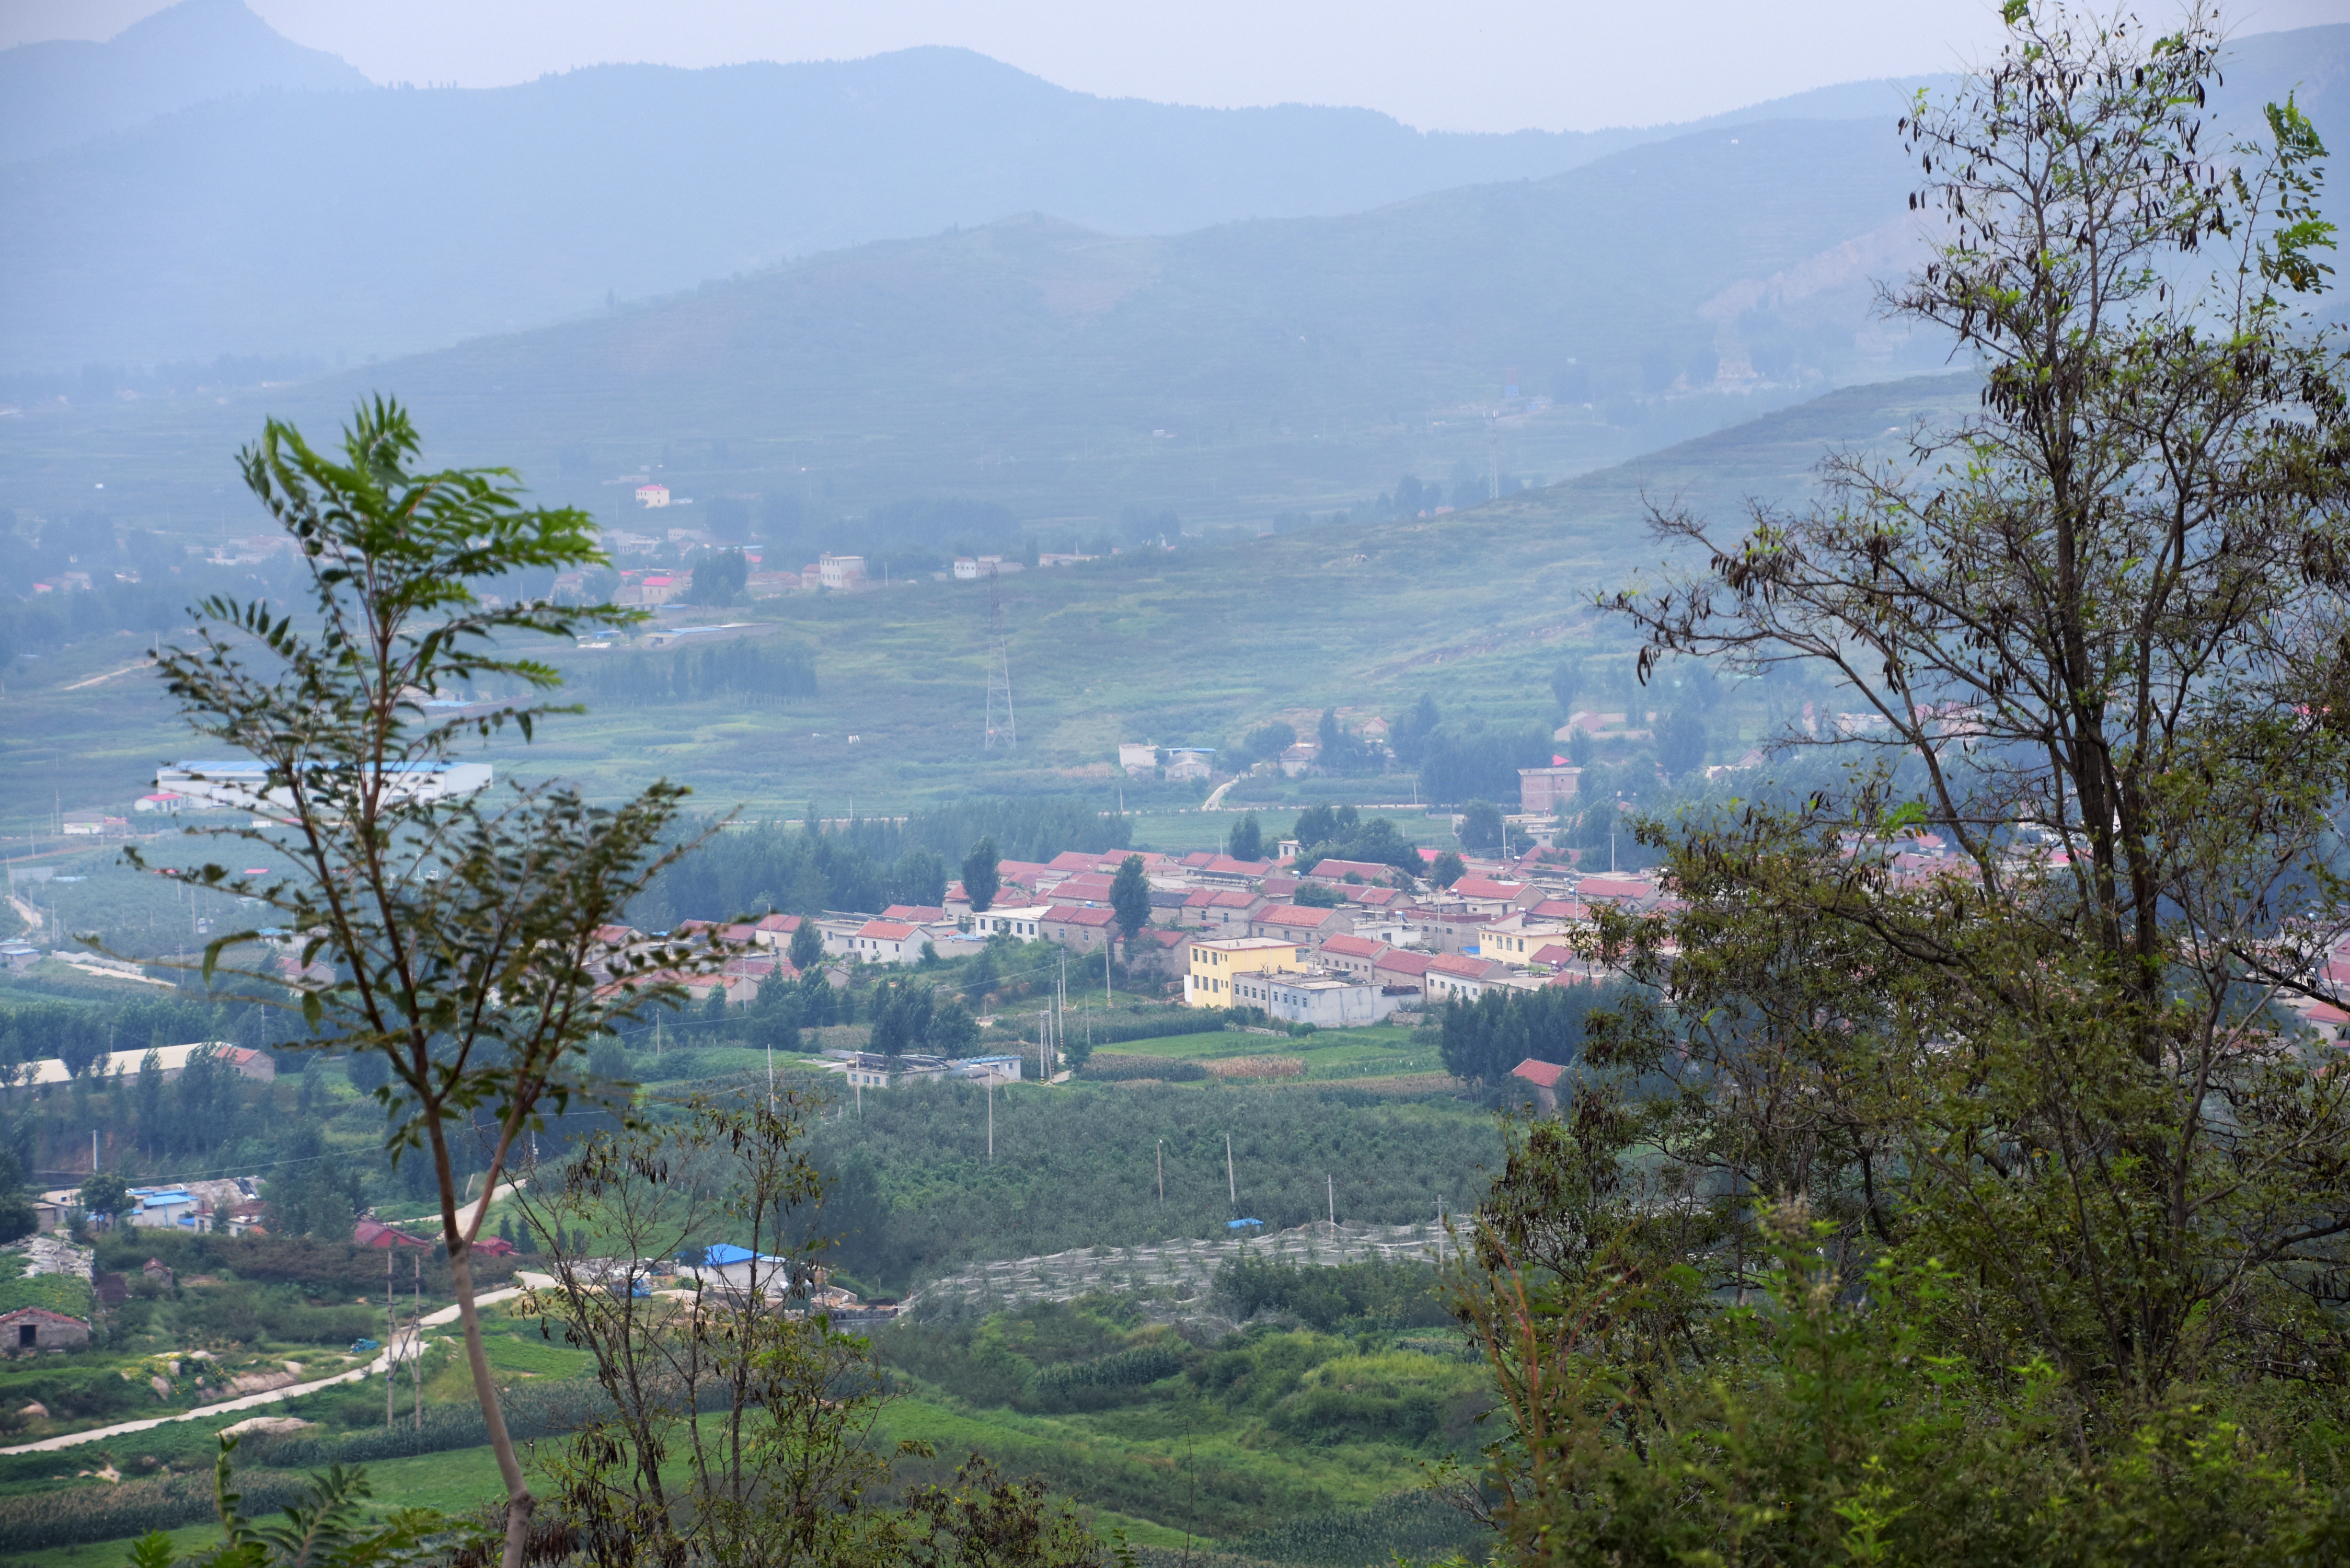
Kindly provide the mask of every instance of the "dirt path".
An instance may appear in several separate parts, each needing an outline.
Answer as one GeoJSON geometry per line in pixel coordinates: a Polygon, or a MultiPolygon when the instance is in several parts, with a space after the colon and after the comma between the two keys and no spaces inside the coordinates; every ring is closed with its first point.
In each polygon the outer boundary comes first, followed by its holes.
{"type": "Polygon", "coordinates": [[[71,683],[60,689],[64,691],[76,691],[97,685],[126,674],[154,667],[152,659],[146,659],[122,668],[71,683]]]}
{"type": "MultiPolygon", "coordinates": [[[[0,1449],[0,1456],[54,1450],[148,1430],[171,1422],[198,1420],[259,1407],[339,1385],[359,1381],[374,1372],[389,1367],[415,1355],[412,1337],[405,1335],[369,1364],[328,1377],[287,1386],[179,1413],[61,1435],[29,1443],[0,1449]]],[[[453,1304],[423,1316],[423,1327],[443,1326],[457,1320],[460,1309],[453,1304]]],[[[476,1306],[488,1306],[520,1295],[521,1287],[512,1287],[478,1295],[476,1306]]]]}

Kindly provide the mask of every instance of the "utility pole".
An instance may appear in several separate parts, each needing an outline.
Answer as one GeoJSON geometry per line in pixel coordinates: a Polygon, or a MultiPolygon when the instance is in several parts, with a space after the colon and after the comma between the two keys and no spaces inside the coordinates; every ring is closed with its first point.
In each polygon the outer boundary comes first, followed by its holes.
{"type": "Polygon", "coordinates": [[[1158,1195],[1159,1206],[1163,1209],[1164,1203],[1164,1184],[1163,1137],[1157,1141],[1157,1166],[1158,1195]]]}
{"type": "Polygon", "coordinates": [[[421,1432],[422,1426],[421,1271],[421,1254],[411,1254],[412,1283],[411,1343],[415,1353],[411,1360],[413,1397],[413,1421],[415,1429],[421,1432]]]}
{"type": "Polygon", "coordinates": [[[1236,1187],[1230,1135],[1226,1134],[1225,1138],[1227,1156],[1228,1178],[1228,1199],[1235,1209],[1237,1205],[1236,1187]]]}
{"type": "Polygon", "coordinates": [[[1334,1229],[1336,1228],[1335,1210],[1335,1175],[1326,1174],[1326,1182],[1327,1190],[1329,1220],[1334,1229]]]}
{"type": "Polygon", "coordinates": [[[386,1429],[390,1430],[394,1425],[397,1380],[397,1346],[398,1335],[393,1276],[393,1260],[391,1249],[386,1248],[386,1277],[387,1339],[385,1351],[386,1364],[386,1429]]]}
{"type": "Polygon", "coordinates": [[[991,1074],[986,1084],[987,1135],[987,1158],[990,1165],[993,1163],[994,1149],[993,1136],[993,1079],[991,1074]]]}

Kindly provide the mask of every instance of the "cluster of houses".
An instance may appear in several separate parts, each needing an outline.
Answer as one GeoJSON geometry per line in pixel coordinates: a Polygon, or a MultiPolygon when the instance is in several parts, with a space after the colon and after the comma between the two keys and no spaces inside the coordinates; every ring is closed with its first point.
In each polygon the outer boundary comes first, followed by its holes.
{"type": "MultiPolygon", "coordinates": [[[[109,1218],[111,1223],[130,1228],[243,1234],[264,1229],[264,1208],[260,1200],[257,1178],[241,1177],[130,1188],[130,1206],[123,1212],[109,1218]]],[[[78,1189],[69,1188],[43,1192],[33,1203],[39,1234],[64,1231],[81,1205],[78,1189]]]]}
{"type": "Polygon", "coordinates": [[[1326,858],[1301,873],[1291,859],[1243,861],[1211,852],[1139,855],[1150,890],[1150,920],[1128,940],[1109,903],[1122,852],[1066,852],[1046,862],[1001,861],[998,895],[982,909],[956,882],[937,907],[893,906],[877,914],[770,915],[753,922],[683,921],[677,931],[654,936],[617,926],[599,933],[615,958],[609,984],[628,978],[616,955],[655,951],[664,943],[716,940],[732,954],[715,974],[673,973],[698,1000],[723,988],[731,1002],[754,1000],[760,983],[799,978],[787,951],[804,919],[813,919],[827,959],[884,967],[971,956],[994,936],[1047,942],[1084,956],[1114,947],[1128,973],[1155,977],[1191,1007],[1257,1007],[1277,1021],[1330,1026],[1361,1023],[1454,999],[1472,1000],[1491,990],[1575,982],[1592,977],[1592,965],[1574,951],[1573,937],[1597,904],[1654,909],[1663,896],[1652,877],[1583,872],[1538,849],[1516,859],[1470,859],[1467,873],[1444,888],[1376,864],[1326,858]]]}

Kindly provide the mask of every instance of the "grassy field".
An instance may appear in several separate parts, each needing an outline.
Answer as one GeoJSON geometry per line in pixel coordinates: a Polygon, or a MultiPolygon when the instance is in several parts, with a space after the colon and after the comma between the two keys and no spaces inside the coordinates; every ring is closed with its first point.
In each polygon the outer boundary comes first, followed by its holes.
{"type": "Polygon", "coordinates": [[[1295,1058],[1304,1071],[1280,1074],[1273,1082],[1334,1083],[1418,1074],[1441,1074],[1442,1066],[1434,1043],[1414,1044],[1412,1031],[1391,1024],[1365,1028],[1320,1030],[1307,1037],[1275,1037],[1229,1032],[1124,1042],[1098,1048],[1102,1055],[1145,1056],[1207,1064],[1256,1058],[1295,1058]]]}
{"type": "MultiPolygon", "coordinates": [[[[757,607],[758,633],[815,649],[820,695],[754,707],[721,700],[604,710],[545,726],[535,746],[501,743],[488,756],[505,774],[570,775],[607,798],[665,774],[692,784],[700,805],[795,818],[812,797],[827,814],[898,812],[971,794],[1063,792],[1117,810],[1122,789],[1111,763],[1121,740],[1226,746],[1257,722],[1347,706],[1393,713],[1429,693],[1453,724],[1528,724],[1555,716],[1546,676],[1562,651],[1622,652],[1590,602],[1654,556],[1640,523],[1648,498],[1735,518],[1746,500],[1798,496],[1829,446],[1888,447],[1912,420],[1970,403],[1971,381],[1934,378],[1848,389],[1627,463],[1461,513],[1126,554],[1083,566],[1023,574],[1003,587],[1020,745],[990,753],[981,744],[989,596],[979,585],[927,581],[847,596],[795,595],[757,607]]],[[[0,701],[0,828],[27,836],[59,808],[127,810],[160,762],[192,751],[152,676],[138,670],[136,639],[87,641],[16,670],[0,701]]],[[[1169,848],[1207,847],[1222,825],[1180,810],[1206,794],[1156,784],[1132,803],[1154,814],[1138,837],[1169,848]]],[[[1409,775],[1342,784],[1358,800],[1413,799],[1409,775]]],[[[1734,730],[1716,736],[1716,751],[1732,756],[1756,737],[1734,730]]],[[[565,649],[556,659],[572,670],[606,654],[565,649]]],[[[667,618],[695,625],[706,611],[667,618]]]]}

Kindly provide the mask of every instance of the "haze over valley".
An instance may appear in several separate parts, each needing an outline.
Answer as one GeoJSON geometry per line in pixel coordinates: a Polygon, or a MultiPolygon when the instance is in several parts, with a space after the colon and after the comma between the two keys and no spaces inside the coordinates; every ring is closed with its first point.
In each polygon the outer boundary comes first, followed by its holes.
{"type": "Polygon", "coordinates": [[[2350,759],[2350,365],[2329,164],[2350,141],[2350,22],[1920,4],[1896,24],[1850,0],[1788,8],[1768,50],[1724,0],[1612,14],[1375,4],[1305,48],[1320,10],[1159,17],[1050,0],[962,16],[906,0],[850,17],[698,0],[673,12],[421,3],[397,20],[323,0],[111,0],[106,22],[24,0],[1,30],[0,233],[0,1566],[528,1567],[1286,1568],[1586,1563],[2332,1562],[2349,1516],[2350,910],[2340,851],[2350,759]],[[1334,79],[1495,130],[1433,130],[1329,97],[1334,79]],[[1509,130],[1530,60],[1586,100],[1509,130]],[[1598,127],[1625,84],[1708,113],[1598,127]],[[1082,89],[1184,81],[1214,108],[1082,89]],[[370,79],[383,59],[442,62],[446,82],[370,79]],[[249,1524],[290,1506],[301,1548],[249,1524]]]}

